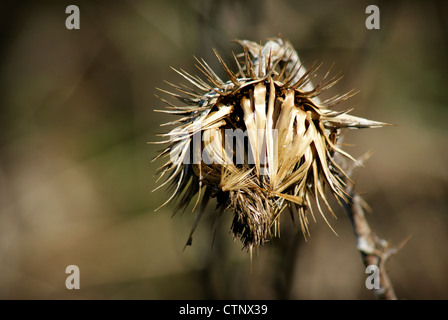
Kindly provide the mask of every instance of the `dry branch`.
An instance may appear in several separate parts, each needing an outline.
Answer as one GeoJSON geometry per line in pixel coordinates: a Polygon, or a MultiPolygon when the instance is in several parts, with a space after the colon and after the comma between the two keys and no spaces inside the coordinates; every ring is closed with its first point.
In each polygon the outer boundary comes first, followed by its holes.
{"type": "Polygon", "coordinates": [[[349,202],[341,201],[352,224],[353,229],[357,242],[357,248],[361,254],[363,262],[366,268],[370,265],[374,265],[378,267],[379,273],[379,283],[380,285],[378,289],[374,289],[375,297],[380,300],[396,300],[397,298],[385,266],[386,262],[390,256],[396,253],[404,244],[404,242],[396,248],[391,247],[387,241],[379,238],[372,230],[366,218],[364,211],[365,203],[361,196],[355,190],[355,184],[352,178],[354,169],[366,161],[370,154],[366,154],[364,157],[358,160],[358,164],[353,163],[345,171],[348,177],[341,177],[346,184],[346,191],[349,196],[349,202]]]}

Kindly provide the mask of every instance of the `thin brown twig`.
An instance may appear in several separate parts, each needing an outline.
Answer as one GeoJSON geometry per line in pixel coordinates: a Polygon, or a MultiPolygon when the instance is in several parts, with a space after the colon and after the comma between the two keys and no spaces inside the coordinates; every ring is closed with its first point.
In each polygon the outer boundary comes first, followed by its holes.
{"type": "Polygon", "coordinates": [[[375,297],[380,300],[396,300],[397,296],[394,290],[393,286],[387,273],[385,264],[389,257],[397,253],[400,248],[405,244],[406,240],[397,247],[391,247],[387,241],[379,238],[372,230],[368,222],[364,213],[362,197],[355,191],[352,177],[354,169],[361,164],[366,161],[370,154],[367,154],[360,159],[358,165],[354,164],[346,170],[347,176],[351,178],[343,177],[346,187],[346,191],[349,196],[349,203],[342,201],[344,207],[351,222],[357,241],[357,248],[361,254],[363,262],[366,268],[371,265],[377,266],[379,271],[379,288],[374,288],[375,297]]]}

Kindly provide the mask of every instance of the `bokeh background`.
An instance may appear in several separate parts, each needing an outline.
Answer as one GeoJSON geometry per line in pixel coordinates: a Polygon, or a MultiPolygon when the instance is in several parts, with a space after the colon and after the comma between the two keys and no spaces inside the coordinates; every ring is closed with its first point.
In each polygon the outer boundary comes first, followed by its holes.
{"type": "Polygon", "coordinates": [[[356,108],[352,114],[399,125],[380,129],[348,131],[345,138],[348,152],[358,156],[372,149],[376,152],[358,173],[356,187],[373,209],[367,218],[377,234],[394,245],[411,236],[410,240],[386,266],[399,299],[448,299],[448,132],[447,127],[448,5],[442,1],[296,1],[288,0],[236,1],[183,1],[179,0],[139,1],[118,1],[1,1],[0,11],[0,299],[374,299],[373,293],[364,287],[366,276],[349,222],[341,208],[337,208],[338,219],[331,222],[339,236],[335,236],[321,219],[311,225],[311,237],[306,243],[287,215],[282,220],[282,236],[262,247],[254,257],[251,272],[248,252],[230,234],[230,215],[223,216],[211,247],[212,228],[216,214],[212,204],[196,230],[191,247],[184,248],[195,214],[189,209],[172,217],[175,203],[153,212],[168,197],[166,190],[151,191],[157,186],[155,171],[163,162],[150,162],[161,147],[146,142],[160,140],[156,135],[166,131],[158,125],[172,118],[153,111],[164,106],[155,96],[157,87],[168,88],[164,80],[176,83],[183,81],[169,66],[196,73],[193,56],[203,57],[221,73],[211,48],[217,48],[229,64],[232,50],[238,52],[234,39],[261,41],[280,33],[292,42],[306,66],[317,60],[324,63],[322,73],[334,63],[334,72],[342,72],[345,78],[327,94],[343,93],[353,88],[361,92],[338,108],[356,108]],[[374,3],[380,7],[380,30],[366,30],[366,6],[374,3]],[[80,7],[80,30],[67,30],[65,9],[70,3],[80,7]],[[73,264],[80,268],[81,290],[67,290],[65,268],[73,264]]]}

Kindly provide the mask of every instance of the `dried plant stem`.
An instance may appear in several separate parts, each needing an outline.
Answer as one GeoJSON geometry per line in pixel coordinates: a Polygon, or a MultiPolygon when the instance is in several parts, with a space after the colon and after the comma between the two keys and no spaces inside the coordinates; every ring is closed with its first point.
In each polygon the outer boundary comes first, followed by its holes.
{"type": "MultiPolygon", "coordinates": [[[[391,282],[386,270],[385,265],[388,258],[397,252],[404,242],[397,248],[390,247],[387,241],[377,237],[370,227],[365,215],[363,207],[364,202],[362,198],[354,189],[354,182],[346,178],[344,180],[347,186],[346,191],[350,198],[348,203],[341,201],[342,202],[350,220],[357,240],[357,247],[361,254],[363,262],[366,267],[370,265],[378,266],[379,274],[379,281],[380,285],[378,289],[374,289],[375,297],[380,300],[396,300],[397,298],[391,282]]],[[[353,170],[355,166],[346,171],[348,177],[351,177],[353,170]]],[[[369,155],[367,155],[358,162],[363,163],[369,155]]]]}
{"type": "Polygon", "coordinates": [[[360,196],[352,191],[351,196],[351,202],[343,205],[345,208],[353,227],[354,232],[357,239],[357,247],[361,254],[365,266],[374,265],[379,266],[380,288],[375,290],[375,295],[377,299],[386,300],[396,300],[397,298],[385,268],[386,259],[390,256],[391,252],[386,251],[377,249],[378,246],[387,247],[387,242],[377,238],[371,229],[365,216],[364,211],[360,203],[360,196]]]}

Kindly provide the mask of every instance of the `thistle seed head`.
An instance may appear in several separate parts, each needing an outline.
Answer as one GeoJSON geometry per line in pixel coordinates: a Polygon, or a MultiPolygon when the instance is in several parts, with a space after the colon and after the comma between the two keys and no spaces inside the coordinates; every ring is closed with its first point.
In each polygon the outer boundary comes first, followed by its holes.
{"type": "Polygon", "coordinates": [[[314,87],[311,82],[320,66],[314,65],[306,71],[291,44],[281,38],[274,38],[262,45],[249,41],[238,41],[244,52],[234,56],[237,68],[236,72],[231,70],[215,50],[216,56],[229,80],[223,80],[201,59],[196,59],[198,68],[203,77],[192,75],[181,69],[175,71],[187,81],[188,85],[170,85],[175,89],[175,93],[158,89],[180,101],[183,105],[178,105],[161,98],[167,105],[167,109],[158,111],[181,116],[169,124],[176,127],[164,135],[166,147],[156,158],[165,157],[170,159],[159,169],[160,177],[168,177],[159,187],[170,185],[171,195],[163,205],[175,198],[179,198],[178,209],[185,208],[197,194],[196,207],[202,194],[200,208],[187,243],[191,244],[191,236],[209,200],[216,197],[220,214],[226,210],[234,214],[231,229],[234,236],[242,241],[244,247],[252,248],[262,244],[276,234],[282,212],[287,208],[293,216],[298,216],[302,232],[306,238],[309,234],[308,223],[310,214],[314,220],[311,202],[315,202],[319,212],[328,224],[321,203],[334,215],[326,196],[326,189],[339,201],[349,201],[343,180],[344,171],[335,160],[335,155],[339,154],[351,160],[356,161],[337,144],[341,128],[369,128],[380,127],[386,124],[349,115],[349,111],[337,112],[330,108],[355,94],[351,92],[321,102],[318,96],[337,82],[341,77],[329,77],[330,71],[314,87]]]}

